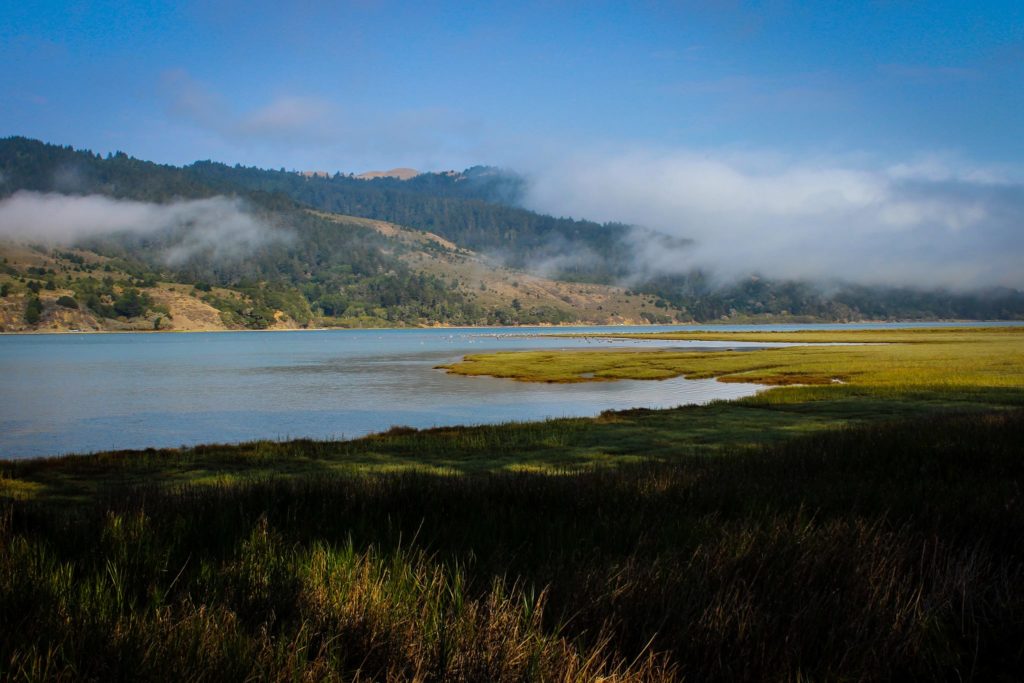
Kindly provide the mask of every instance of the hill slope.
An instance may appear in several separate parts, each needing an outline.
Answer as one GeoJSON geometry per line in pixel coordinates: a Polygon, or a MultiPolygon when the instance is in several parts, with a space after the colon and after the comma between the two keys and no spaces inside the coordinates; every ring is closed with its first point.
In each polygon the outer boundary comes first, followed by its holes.
{"type": "Polygon", "coordinates": [[[401,301],[397,273],[384,278],[361,278],[332,290],[315,284],[303,288],[265,282],[245,285],[215,286],[204,280],[184,281],[166,272],[158,274],[128,248],[100,244],[96,247],[108,255],[85,248],[57,248],[0,240],[0,332],[109,331],[271,329],[424,325],[450,324],[454,315],[464,315],[463,324],[549,324],[553,323],[632,324],[674,321],[678,312],[654,297],[607,285],[561,282],[508,268],[435,235],[380,221],[311,211],[311,216],[335,226],[337,232],[366,231],[379,235],[381,260],[394,259],[403,266],[403,278],[413,287],[423,286],[419,298],[441,297],[439,316],[396,317],[410,310],[410,303],[401,301]],[[31,323],[26,315],[30,301],[39,301],[38,319],[31,323]]]}
{"type": "MultiPolygon", "coordinates": [[[[379,326],[652,321],[735,321],[980,318],[1024,318],[1024,292],[1006,289],[970,293],[870,287],[833,283],[827,290],[812,283],[750,277],[725,284],[700,271],[655,276],[638,271],[633,245],[639,235],[628,226],[540,215],[515,206],[525,181],[499,169],[476,167],[461,173],[424,173],[403,181],[393,177],[364,180],[342,175],[313,175],[201,162],[183,168],[157,164],[118,153],[106,156],[18,137],[0,140],[0,199],[36,207],[22,243],[47,244],[40,253],[52,258],[53,243],[77,248],[109,261],[102,264],[137,282],[185,284],[200,287],[202,302],[218,311],[224,326],[262,329],[283,325],[379,326]],[[54,196],[63,202],[62,221],[92,214],[95,230],[54,241],[54,196]],[[105,221],[108,213],[143,216],[134,222],[105,221]],[[424,242],[421,232],[438,236],[424,242]]],[[[124,288],[100,275],[77,285],[90,310],[108,321],[124,288]]],[[[45,320],[53,317],[53,290],[2,304],[6,329],[16,328],[16,309],[36,306],[45,320]]],[[[15,269],[7,286],[14,296],[23,296],[30,273],[15,269]]],[[[208,309],[174,317],[208,325],[208,309]]],[[[115,323],[74,319],[66,324],[106,327],[115,323]]],[[[73,271],[82,264],[53,263],[43,269],[73,271]]],[[[0,224],[0,237],[25,226],[0,224]]],[[[669,241],[666,236],[648,232],[643,239],[669,241]]],[[[664,248],[686,249],[686,241],[677,241],[664,248]]],[[[71,290],[70,282],[53,283],[71,290]]]]}

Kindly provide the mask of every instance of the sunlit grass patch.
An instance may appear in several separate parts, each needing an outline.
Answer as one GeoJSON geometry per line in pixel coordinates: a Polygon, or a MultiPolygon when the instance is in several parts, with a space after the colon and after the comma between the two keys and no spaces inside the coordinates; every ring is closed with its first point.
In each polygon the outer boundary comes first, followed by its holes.
{"type": "Polygon", "coordinates": [[[771,386],[800,385],[848,385],[892,392],[926,389],[930,391],[955,391],[970,388],[1024,388],[1024,327],[964,329],[922,329],[889,331],[867,330],[803,333],[665,333],[634,336],[650,339],[692,339],[729,341],[882,342],[847,346],[804,346],[741,351],[696,351],[632,349],[509,352],[471,355],[445,369],[452,373],[473,376],[490,376],[540,382],[586,382],[622,379],[664,379],[681,376],[692,379],[715,378],[727,382],[746,382],[771,386]]]}
{"type": "Polygon", "coordinates": [[[32,498],[38,495],[45,488],[42,484],[35,482],[12,478],[5,477],[0,474],[0,499],[21,500],[32,498]]]}

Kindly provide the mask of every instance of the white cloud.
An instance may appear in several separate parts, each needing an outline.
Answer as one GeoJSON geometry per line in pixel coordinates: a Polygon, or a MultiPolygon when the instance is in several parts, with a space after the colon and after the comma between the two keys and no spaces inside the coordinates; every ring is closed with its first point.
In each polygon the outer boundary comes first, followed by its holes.
{"type": "Polygon", "coordinates": [[[176,230],[177,240],[163,254],[168,265],[177,265],[196,255],[203,255],[217,260],[241,257],[267,243],[289,239],[290,233],[273,228],[246,211],[240,200],[221,197],[193,200],[181,200],[163,204],[114,199],[99,195],[82,196],[20,191],[0,202],[0,237],[59,243],[70,243],[80,239],[115,233],[151,234],[171,230],[176,230]]]}
{"type": "Polygon", "coordinates": [[[639,239],[643,272],[677,272],[700,266],[731,278],[755,272],[774,277],[966,288],[989,285],[1024,286],[1024,185],[1003,169],[966,168],[934,158],[877,168],[825,160],[786,160],[770,154],[709,154],[686,151],[634,152],[596,156],[580,155],[558,160],[533,174],[528,201],[529,207],[550,213],[637,224],[696,241],[695,247],[675,250],[647,249],[639,239]]]}

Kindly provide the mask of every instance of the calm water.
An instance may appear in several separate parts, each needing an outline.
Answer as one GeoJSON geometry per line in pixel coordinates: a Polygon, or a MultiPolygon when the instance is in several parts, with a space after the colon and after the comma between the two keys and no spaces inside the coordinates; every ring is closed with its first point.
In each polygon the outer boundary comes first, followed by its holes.
{"type": "MultiPolygon", "coordinates": [[[[433,368],[473,352],[535,348],[572,348],[599,343],[551,337],[567,330],[519,328],[515,329],[261,332],[170,334],[84,334],[0,336],[0,457],[11,458],[113,449],[156,447],[263,439],[354,437],[400,425],[423,427],[593,415],[605,410],[633,407],[666,407],[748,395],[759,389],[753,385],[727,384],[706,380],[627,381],[565,385],[529,384],[500,379],[455,377],[433,368]]],[[[839,325],[717,326],[713,329],[831,329],[839,325]]],[[[656,342],[657,346],[736,348],[744,344],[656,342]]],[[[649,328],[578,328],[578,331],[643,331],[649,328]]],[[[615,346],[637,346],[638,342],[615,342],[615,346]]]]}

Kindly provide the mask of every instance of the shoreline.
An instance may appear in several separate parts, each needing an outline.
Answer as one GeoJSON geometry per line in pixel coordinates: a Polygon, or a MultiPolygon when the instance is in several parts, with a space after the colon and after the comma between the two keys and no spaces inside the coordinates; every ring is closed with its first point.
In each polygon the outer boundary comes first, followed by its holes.
{"type": "Polygon", "coordinates": [[[325,327],[246,329],[176,330],[172,329],[158,330],[54,330],[0,331],[0,337],[31,336],[143,334],[147,335],[180,334],[259,333],[317,332],[332,331],[348,332],[361,331],[440,330],[517,330],[542,328],[549,329],[568,329],[594,327],[640,327],[653,329],[711,327],[795,325],[800,326],[823,325],[941,325],[948,324],[957,325],[980,324],[1002,326],[1024,326],[1024,320],[940,319],[918,320],[877,320],[793,322],[775,321],[753,322],[689,322],[660,324],[638,323],[576,323],[511,326],[461,326],[435,325],[396,327],[325,327]]]}
{"type": "MultiPolygon", "coordinates": [[[[746,400],[769,401],[769,392],[784,387],[807,395],[804,400],[818,400],[824,386],[872,390],[896,382],[905,391],[907,378],[892,379],[894,357],[851,355],[839,347],[864,346],[864,340],[849,340],[854,331],[833,328],[817,335],[848,340],[811,341],[812,351],[793,353],[798,343],[781,347],[751,349],[768,356],[753,357],[747,354],[700,354],[701,349],[648,349],[657,356],[639,356],[636,349],[545,349],[493,350],[480,353],[459,353],[454,364],[435,367],[457,375],[559,384],[619,380],[708,379],[729,384],[748,384],[757,387],[750,396],[714,398],[735,408],[746,400]],[[659,361],[648,368],[646,361],[650,357],[659,361]]],[[[884,337],[868,347],[885,346],[904,349],[898,360],[912,361],[921,376],[915,386],[927,392],[968,370],[965,360],[977,356],[974,379],[966,384],[995,391],[1013,387],[1014,381],[993,380],[991,371],[1008,357],[1019,357],[1020,348],[1013,343],[1022,334],[1020,325],[993,327],[942,327],[941,322],[934,327],[861,329],[859,337],[884,337]],[[976,339],[986,343],[979,355],[963,345],[976,339]],[[928,337],[926,344],[905,344],[918,336],[928,337]],[[955,352],[957,370],[950,370],[950,348],[955,352]]],[[[147,453],[155,449],[180,452],[184,443],[187,450],[203,447],[244,448],[245,444],[325,441],[324,433],[283,431],[269,438],[245,433],[236,441],[222,433],[160,445],[148,439],[126,449],[102,447],[94,451],[80,446],[35,454],[19,453],[0,458],[4,461],[59,458],[114,452],[147,453]]],[[[537,424],[567,416],[516,417],[506,414],[495,419],[465,421],[463,417],[446,424],[405,423],[418,433],[518,424],[537,424]]],[[[362,420],[354,433],[342,428],[326,436],[327,443],[350,442],[390,432],[386,422],[374,429],[374,423],[362,420]]],[[[598,421],[603,413],[630,413],[632,409],[623,405],[576,417],[598,421]]],[[[755,332],[737,334],[793,336],[800,332],[755,332]]],[[[651,414],[664,414],[675,407],[644,407],[651,414]]],[[[735,333],[707,331],[703,335],[726,335],[735,333]]],[[[708,405],[703,401],[686,402],[678,405],[708,405]]],[[[677,330],[682,335],[695,333],[677,330]]]]}

